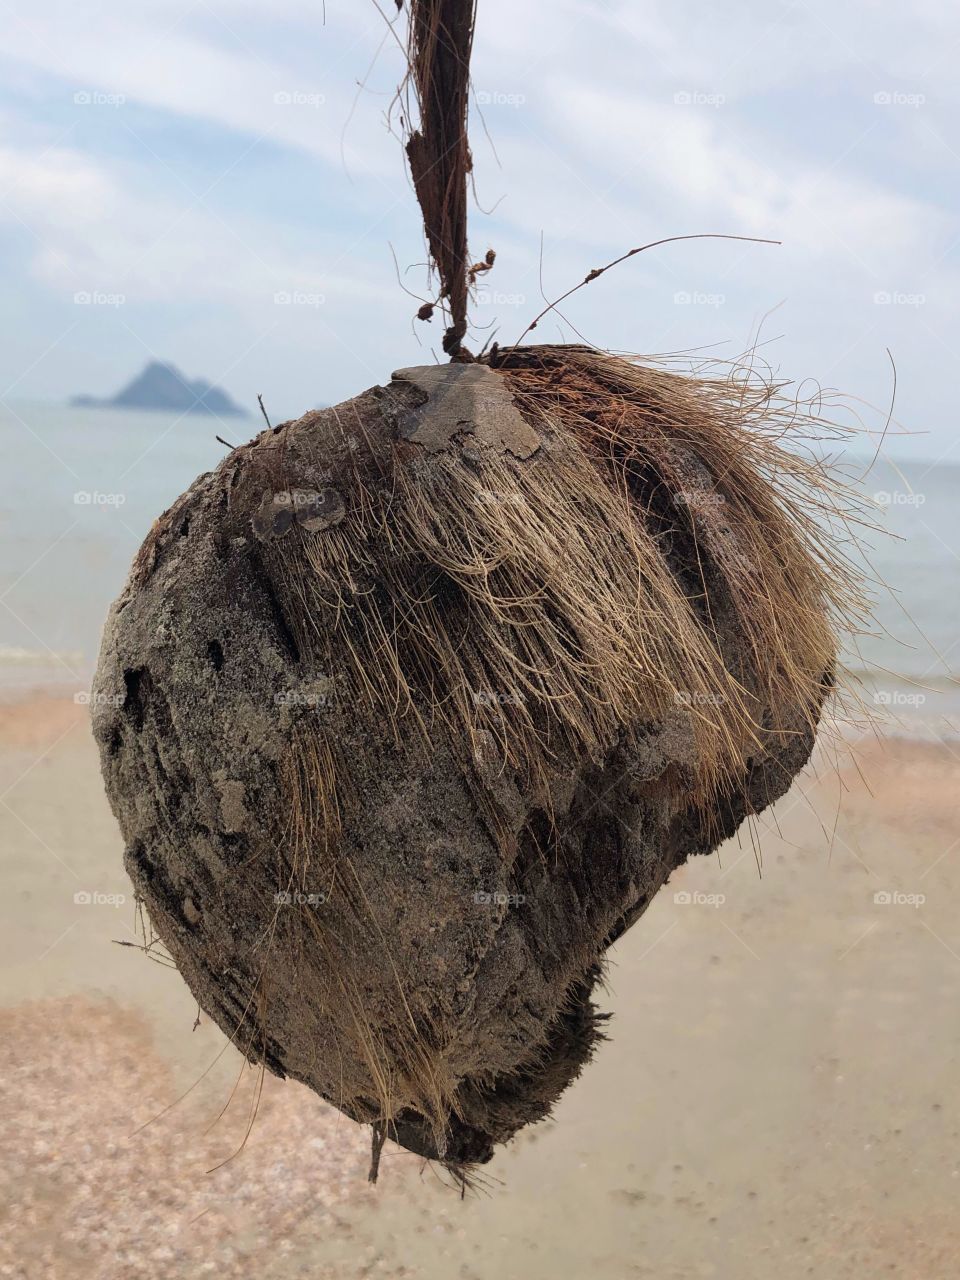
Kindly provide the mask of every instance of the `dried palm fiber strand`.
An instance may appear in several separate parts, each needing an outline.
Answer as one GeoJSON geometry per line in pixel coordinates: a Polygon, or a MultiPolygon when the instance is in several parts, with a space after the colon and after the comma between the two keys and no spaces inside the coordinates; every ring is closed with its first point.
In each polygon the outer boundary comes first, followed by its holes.
{"type": "Polygon", "coordinates": [[[543,1118],[603,1037],[591,997],[607,947],[640,916],[675,866],[715,845],[782,794],[810,754],[824,700],[836,681],[838,628],[864,604],[843,540],[843,499],[822,467],[789,444],[804,429],[794,406],[734,379],[694,377],[574,346],[521,346],[474,362],[461,348],[459,292],[450,281],[468,260],[441,268],[451,364],[399,370],[386,385],[264,432],[198,480],[155,524],[107,621],[92,703],[106,786],[126,842],[125,863],[154,928],[202,1007],[250,1059],[303,1082],[374,1132],[374,1158],[387,1137],[464,1175],[525,1124],[543,1118]]]}
{"type": "Polygon", "coordinates": [[[422,214],[429,253],[442,281],[440,299],[449,309],[451,321],[443,340],[443,350],[455,358],[467,331],[468,283],[470,272],[467,243],[467,176],[473,167],[466,128],[469,98],[469,66],[476,15],[475,0],[422,0],[412,5],[409,28],[409,73],[420,117],[420,127],[410,133],[406,147],[411,174],[422,214]]]}

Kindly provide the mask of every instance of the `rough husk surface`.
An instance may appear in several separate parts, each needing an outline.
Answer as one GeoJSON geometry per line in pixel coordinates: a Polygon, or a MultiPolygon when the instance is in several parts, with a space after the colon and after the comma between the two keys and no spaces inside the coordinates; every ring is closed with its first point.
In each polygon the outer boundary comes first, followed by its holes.
{"type": "Polygon", "coordinates": [[[106,626],[95,690],[95,726],[108,793],[124,834],[126,866],[155,930],[202,1007],[249,1058],[305,1083],[376,1133],[463,1171],[548,1111],[602,1038],[591,997],[607,946],[638,918],[675,866],[715,845],[783,793],[808,757],[833,669],[842,574],[804,520],[803,485],[815,482],[749,421],[768,412],[723,388],[572,348],[528,348],[483,365],[407,371],[347,402],[264,432],[196,481],[150,531],[106,626]]]}

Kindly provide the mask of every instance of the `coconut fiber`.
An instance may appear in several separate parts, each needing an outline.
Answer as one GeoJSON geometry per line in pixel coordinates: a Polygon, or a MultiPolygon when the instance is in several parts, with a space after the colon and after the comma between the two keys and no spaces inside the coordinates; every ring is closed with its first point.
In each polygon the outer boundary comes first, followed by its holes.
{"type": "Polygon", "coordinates": [[[124,835],[126,867],[156,932],[203,1009],[252,1062],[305,1083],[356,1121],[373,1125],[375,1154],[387,1137],[462,1174],[526,1124],[543,1118],[603,1038],[592,998],[607,947],[640,917],[671,871],[691,855],[706,853],[785,791],[810,754],[823,701],[834,682],[837,624],[856,587],[821,514],[835,505],[821,469],[781,443],[791,412],[727,379],[700,379],[574,347],[523,347],[477,362],[407,369],[349,401],[265,431],[195,483],[151,529],[106,626],[92,705],[107,790],[124,835]]]}

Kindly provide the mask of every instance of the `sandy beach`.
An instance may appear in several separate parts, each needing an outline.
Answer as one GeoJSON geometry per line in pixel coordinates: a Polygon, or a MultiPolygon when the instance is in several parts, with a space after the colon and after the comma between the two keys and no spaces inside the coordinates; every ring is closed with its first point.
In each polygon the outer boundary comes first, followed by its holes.
{"type": "Polygon", "coordinates": [[[522,1280],[555,1277],[750,1280],[892,1276],[910,1280],[952,1280],[960,1271],[960,1103],[958,1099],[959,863],[960,754],[949,746],[895,739],[863,742],[837,765],[824,754],[755,830],[680,871],[611,955],[608,976],[609,1040],[548,1121],[524,1133],[485,1169],[481,1187],[465,1199],[409,1153],[387,1151],[377,1188],[367,1186],[368,1136],[299,1085],[259,1077],[198,1011],[178,973],[117,942],[136,942],[134,906],[83,705],[47,696],[0,707],[0,827],[6,878],[0,946],[0,1275],[21,1280],[222,1277],[409,1277],[424,1280],[522,1280]]]}

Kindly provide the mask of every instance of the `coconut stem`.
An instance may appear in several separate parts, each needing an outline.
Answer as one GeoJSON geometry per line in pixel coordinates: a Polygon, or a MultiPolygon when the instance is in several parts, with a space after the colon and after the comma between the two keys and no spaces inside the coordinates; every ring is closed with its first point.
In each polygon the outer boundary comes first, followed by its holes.
{"type": "Polygon", "coordinates": [[[444,336],[443,348],[453,359],[467,354],[461,345],[467,330],[468,276],[470,267],[467,244],[467,184],[472,162],[467,135],[470,60],[476,12],[476,0],[412,0],[410,11],[409,57],[411,77],[419,110],[419,128],[410,135],[406,149],[415,190],[421,208],[429,251],[441,280],[440,296],[449,310],[451,321],[444,336]]]}

